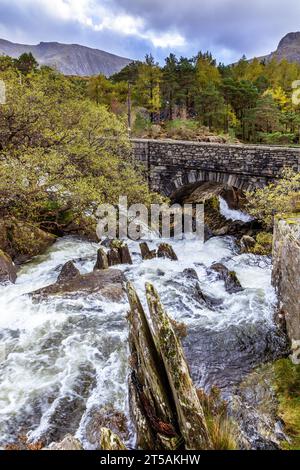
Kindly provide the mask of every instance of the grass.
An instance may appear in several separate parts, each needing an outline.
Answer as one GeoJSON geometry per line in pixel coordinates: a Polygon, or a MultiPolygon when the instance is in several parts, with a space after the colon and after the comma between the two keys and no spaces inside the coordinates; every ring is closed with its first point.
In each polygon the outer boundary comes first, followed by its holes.
{"type": "Polygon", "coordinates": [[[275,376],[275,387],[278,394],[279,406],[279,415],[285,424],[285,431],[289,438],[289,442],[284,442],[281,447],[286,450],[300,450],[300,365],[293,365],[289,359],[281,359],[274,364],[275,376]]]}
{"type": "Polygon", "coordinates": [[[237,429],[235,424],[231,418],[229,418],[227,410],[227,404],[223,399],[222,401],[220,390],[216,387],[212,387],[210,394],[206,394],[202,389],[197,390],[198,396],[204,412],[213,450],[238,450],[237,435],[237,429]]]}

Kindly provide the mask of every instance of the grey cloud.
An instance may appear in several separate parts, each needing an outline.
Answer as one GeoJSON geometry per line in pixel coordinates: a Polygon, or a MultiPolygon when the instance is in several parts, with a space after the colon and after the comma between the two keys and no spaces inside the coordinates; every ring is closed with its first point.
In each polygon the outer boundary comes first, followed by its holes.
{"type": "MultiPolygon", "coordinates": [[[[186,39],[186,46],[175,49],[175,53],[192,56],[199,50],[211,50],[218,60],[228,62],[238,59],[244,53],[249,57],[268,53],[275,49],[282,36],[289,32],[299,30],[300,4],[298,0],[286,0],[283,4],[282,0],[253,0],[249,2],[238,0],[169,0],[98,0],[97,4],[106,6],[114,14],[125,13],[135,18],[143,18],[145,30],[160,35],[168,31],[176,32],[186,39]]],[[[106,30],[98,32],[73,20],[65,21],[48,17],[42,5],[32,7],[29,1],[25,2],[14,0],[0,0],[0,36],[13,41],[36,43],[42,41],[76,42],[106,50],[133,58],[141,58],[150,50],[160,61],[170,52],[172,48],[155,48],[150,41],[133,35],[127,37],[120,32],[106,30]]]]}

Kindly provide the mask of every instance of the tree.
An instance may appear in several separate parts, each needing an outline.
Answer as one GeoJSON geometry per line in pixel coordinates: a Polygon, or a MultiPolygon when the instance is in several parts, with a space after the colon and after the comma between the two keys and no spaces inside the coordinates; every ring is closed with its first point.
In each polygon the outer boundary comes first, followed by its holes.
{"type": "Polygon", "coordinates": [[[124,82],[134,84],[137,82],[139,74],[139,70],[142,63],[141,61],[133,61],[128,65],[124,67],[121,71],[111,76],[110,78],[113,83],[124,82]]]}
{"type": "Polygon", "coordinates": [[[211,54],[207,53],[205,54],[199,53],[197,57],[195,70],[196,78],[196,85],[198,89],[203,90],[210,85],[216,87],[220,84],[221,80],[221,76],[214,59],[212,58],[211,54]]]}
{"type": "Polygon", "coordinates": [[[15,60],[15,63],[17,68],[22,74],[27,75],[32,72],[36,70],[38,67],[38,63],[31,52],[27,53],[23,53],[19,58],[15,60]]]}
{"type": "Polygon", "coordinates": [[[15,65],[14,61],[11,57],[3,55],[2,57],[0,54],[0,72],[2,72],[6,71],[10,69],[13,69],[15,65]]]}
{"type": "Polygon", "coordinates": [[[209,127],[210,129],[215,128],[219,128],[225,125],[225,117],[226,113],[224,101],[223,97],[213,84],[209,84],[199,92],[196,98],[196,105],[195,103],[198,118],[202,124],[209,127]]]}
{"type": "Polygon", "coordinates": [[[165,65],[163,69],[162,87],[162,91],[164,103],[168,110],[168,115],[170,120],[174,119],[173,118],[173,113],[175,105],[178,104],[178,94],[180,87],[178,78],[178,60],[174,54],[170,54],[165,60],[165,65]]]}
{"type": "Polygon", "coordinates": [[[88,89],[88,96],[98,104],[103,104],[109,106],[111,105],[113,90],[113,84],[103,75],[101,74],[96,77],[92,77],[89,82],[88,89]]]}
{"type": "Polygon", "coordinates": [[[182,110],[184,117],[189,117],[190,114],[193,114],[194,99],[195,85],[195,72],[194,59],[190,59],[182,57],[179,58],[178,65],[178,80],[179,86],[178,95],[178,103],[182,110]]]}
{"type": "Polygon", "coordinates": [[[299,213],[300,211],[300,172],[294,172],[291,170],[285,170],[282,175],[282,178],[262,189],[247,193],[247,198],[249,201],[247,209],[251,215],[263,222],[268,229],[272,229],[274,215],[278,214],[299,213]]]}
{"type": "Polygon", "coordinates": [[[119,195],[126,194],[130,203],[137,202],[150,203],[153,198],[139,171],[131,165],[130,150],[125,123],[107,110],[105,107],[78,97],[72,81],[53,71],[44,71],[32,73],[28,79],[20,83],[17,75],[0,75],[6,81],[7,103],[1,106],[0,122],[0,203],[2,214],[33,222],[44,228],[63,227],[67,220],[84,220],[89,224],[95,224],[94,216],[100,203],[117,203],[119,195]]]}
{"type": "Polygon", "coordinates": [[[162,77],[162,73],[159,65],[155,63],[154,59],[152,55],[146,55],[145,62],[139,68],[139,73],[138,78],[136,84],[134,88],[134,97],[137,104],[146,108],[150,114],[151,122],[154,122],[154,118],[155,114],[159,112],[161,108],[161,102],[160,89],[162,77]]]}
{"type": "Polygon", "coordinates": [[[221,87],[225,102],[231,106],[235,113],[237,118],[241,123],[242,128],[241,133],[242,138],[244,139],[248,138],[249,117],[249,110],[255,108],[259,93],[257,89],[251,82],[234,80],[235,79],[224,79],[221,87]]]}
{"type": "Polygon", "coordinates": [[[280,126],[280,112],[271,94],[266,94],[258,99],[257,104],[254,110],[254,119],[256,130],[264,132],[272,132],[278,130],[280,126]]]}

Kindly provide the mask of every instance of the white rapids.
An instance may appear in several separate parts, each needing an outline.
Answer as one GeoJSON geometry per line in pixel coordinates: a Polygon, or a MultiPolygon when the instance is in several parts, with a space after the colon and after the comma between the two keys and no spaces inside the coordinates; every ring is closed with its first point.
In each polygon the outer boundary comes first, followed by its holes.
{"type": "MultiPolygon", "coordinates": [[[[47,436],[54,440],[68,432],[78,435],[87,450],[95,445],[87,437],[86,428],[92,412],[108,404],[129,416],[127,391],[128,353],[127,301],[115,303],[96,297],[62,298],[35,304],[27,294],[37,289],[55,282],[63,264],[72,259],[82,273],[90,272],[94,267],[98,245],[67,237],[59,240],[48,252],[22,267],[15,285],[0,286],[0,442],[2,446],[14,440],[18,434],[29,433],[29,438],[38,439],[47,436]]],[[[145,305],[144,286],[148,280],[155,285],[169,314],[177,320],[183,321],[188,325],[189,335],[183,343],[195,382],[204,387],[217,383],[225,392],[255,365],[262,362],[268,354],[272,357],[280,346],[280,340],[272,350],[270,336],[276,335],[273,319],[275,295],[271,283],[271,266],[268,258],[251,255],[239,255],[236,250],[234,239],[230,237],[220,238],[216,237],[202,245],[196,241],[174,241],[172,245],[178,257],[176,262],[164,259],[141,261],[137,242],[128,243],[133,257],[133,265],[121,267],[128,279],[132,281],[145,305]],[[221,262],[236,272],[244,291],[231,295],[226,292],[223,282],[207,270],[213,262],[221,262]],[[202,291],[217,302],[216,308],[200,305],[190,292],[191,284],[182,274],[187,267],[196,269],[202,291]]],[[[159,242],[150,242],[152,248],[159,242]]]]}

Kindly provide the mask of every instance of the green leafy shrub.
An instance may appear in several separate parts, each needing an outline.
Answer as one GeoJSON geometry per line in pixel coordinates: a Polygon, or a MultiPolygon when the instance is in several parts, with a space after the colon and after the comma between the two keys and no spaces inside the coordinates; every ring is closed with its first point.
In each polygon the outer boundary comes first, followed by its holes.
{"type": "Polygon", "coordinates": [[[259,255],[271,255],[272,253],[273,238],[273,234],[268,232],[262,232],[257,235],[256,239],[256,243],[251,251],[253,253],[259,255]]]}
{"type": "Polygon", "coordinates": [[[249,192],[246,195],[249,202],[246,208],[249,213],[255,218],[261,221],[265,224],[266,228],[272,230],[274,216],[277,214],[296,213],[300,213],[300,173],[287,168],[282,174],[282,178],[264,188],[249,192]]]}

